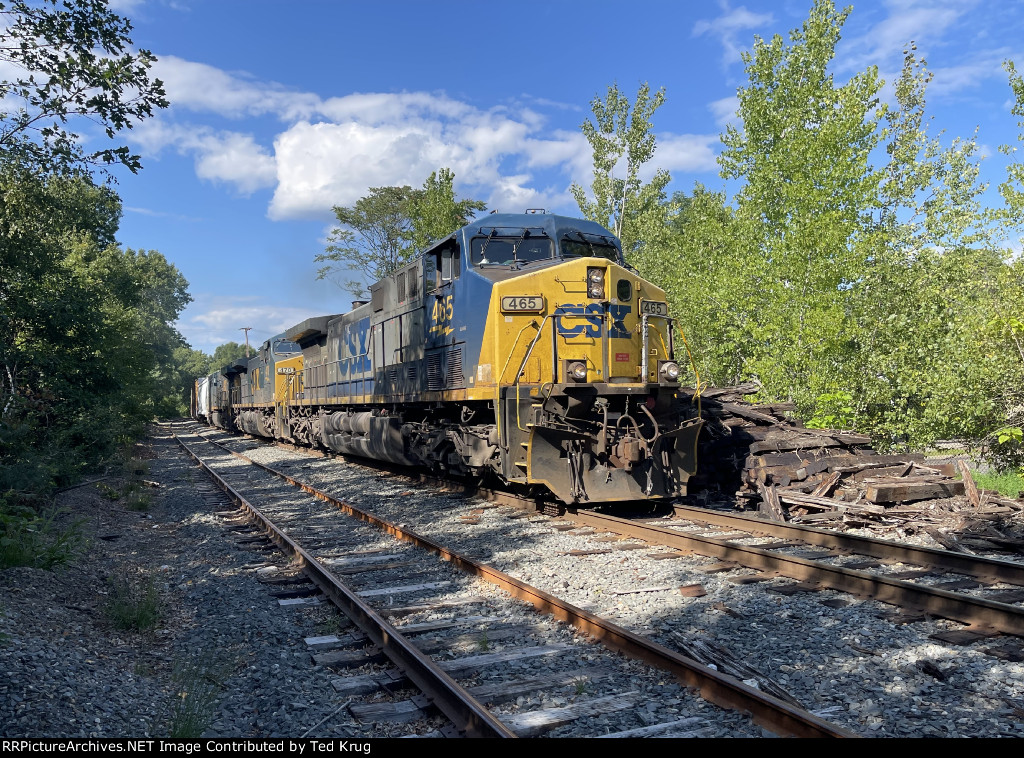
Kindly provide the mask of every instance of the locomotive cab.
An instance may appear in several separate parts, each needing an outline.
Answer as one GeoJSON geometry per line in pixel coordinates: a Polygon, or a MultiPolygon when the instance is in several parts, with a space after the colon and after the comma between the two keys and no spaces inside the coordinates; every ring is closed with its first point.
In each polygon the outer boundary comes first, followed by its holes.
{"type": "Polygon", "coordinates": [[[645,499],[685,494],[686,482],[696,468],[695,447],[701,421],[687,415],[678,400],[679,367],[673,353],[674,334],[663,291],[640,277],[624,260],[617,239],[597,224],[554,216],[491,216],[475,228],[465,229],[474,272],[492,282],[491,301],[477,369],[476,389],[491,388],[495,400],[497,435],[503,452],[500,475],[508,481],[543,485],[566,503],[645,499]]]}

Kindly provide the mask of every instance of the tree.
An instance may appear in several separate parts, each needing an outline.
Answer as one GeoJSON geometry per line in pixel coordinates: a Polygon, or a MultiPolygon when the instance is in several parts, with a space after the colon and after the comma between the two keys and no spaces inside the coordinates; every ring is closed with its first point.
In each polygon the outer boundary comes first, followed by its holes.
{"type": "Polygon", "coordinates": [[[698,182],[690,196],[676,192],[668,206],[665,241],[657,246],[649,259],[653,279],[665,290],[675,322],[674,331],[682,344],[676,344],[676,355],[689,355],[700,379],[717,385],[735,384],[743,380],[751,319],[750,304],[756,302],[757,292],[751,290],[751,282],[747,275],[743,253],[745,236],[733,209],[727,206],[724,194],[710,191],[698,182]]]}
{"type": "MultiPolygon", "coordinates": [[[[1001,219],[1008,227],[1019,229],[1024,227],[1024,164],[1017,156],[1017,147],[1013,145],[1001,145],[1000,152],[1014,159],[1007,166],[1007,179],[998,187],[1006,207],[1001,219]]],[[[1019,143],[1024,143],[1024,77],[1016,70],[1015,63],[1011,60],[1005,60],[1003,66],[1009,77],[1009,84],[1014,98],[1011,113],[1023,120],[1018,120],[1018,127],[1022,129],[1015,140],[1019,143]]]]}
{"type": "Polygon", "coordinates": [[[444,168],[432,173],[425,182],[421,191],[414,193],[411,199],[411,210],[413,222],[412,243],[414,250],[421,251],[427,248],[431,243],[444,238],[468,223],[474,211],[483,211],[487,207],[483,201],[468,199],[456,200],[454,190],[454,174],[449,168],[444,168]]]}
{"type": "MultiPolygon", "coordinates": [[[[1005,206],[993,215],[1006,235],[1017,234],[1018,252],[1005,268],[1003,285],[992,318],[988,321],[989,335],[1004,348],[1000,353],[1004,355],[1002,391],[999,405],[1003,412],[1001,423],[988,435],[1001,465],[1021,467],[1024,462],[1024,315],[1024,260],[1019,253],[1020,233],[1024,226],[1024,164],[1017,155],[1018,145],[1001,145],[1000,152],[1012,158],[1007,167],[1006,180],[998,186],[1005,206]]],[[[1005,60],[1004,65],[1013,97],[1012,114],[1018,118],[1016,143],[1024,143],[1024,80],[1012,60],[1005,60]]]]}
{"type": "Polygon", "coordinates": [[[882,110],[876,96],[882,84],[874,67],[837,86],[828,70],[848,11],[837,12],[830,0],[817,0],[802,28],[791,31],[789,45],[778,35],[767,41],[756,37],[752,51],[742,55],[750,82],[738,91],[741,127],[730,125],[721,139],[725,147],[719,158],[722,177],[744,181],[736,197],[737,218],[747,235],[742,271],[755,286],[756,297],[745,309],[749,318],[748,343],[743,359],[746,370],[762,379],[767,395],[794,399],[806,411],[815,397],[840,383],[848,345],[847,292],[862,270],[863,254],[851,242],[870,219],[868,210],[876,206],[881,174],[869,168],[869,156],[879,140],[877,129],[882,110]]]}
{"type": "Polygon", "coordinates": [[[156,402],[157,417],[168,418],[188,415],[191,409],[192,394],[195,381],[198,377],[209,375],[211,368],[211,357],[201,351],[183,345],[174,349],[172,362],[168,369],[166,381],[162,384],[163,392],[156,402]]]}
{"type": "Polygon", "coordinates": [[[846,381],[861,424],[870,429],[880,443],[924,445],[938,438],[983,436],[995,421],[999,351],[984,337],[1004,280],[1004,263],[979,201],[987,186],[979,181],[980,168],[975,139],[955,139],[947,146],[927,133],[926,90],[932,76],[912,43],[907,48],[901,73],[894,86],[895,103],[885,114],[886,163],[875,218],[854,243],[864,251],[862,274],[850,288],[850,308],[855,320],[850,331],[852,350],[846,381]]]}
{"type": "Polygon", "coordinates": [[[233,362],[238,359],[247,357],[247,348],[245,344],[230,341],[217,347],[210,361],[210,370],[212,371],[223,367],[233,362]]]}
{"type": "Polygon", "coordinates": [[[370,188],[369,194],[350,207],[335,206],[333,210],[339,225],[330,232],[326,252],[315,257],[316,262],[330,264],[318,269],[317,278],[322,279],[342,275],[348,271],[356,273],[360,279],[345,279],[338,283],[358,298],[365,295],[368,284],[377,281],[394,272],[409,259],[414,251],[411,244],[413,226],[411,200],[414,191],[408,186],[370,188]]]}
{"type": "Polygon", "coordinates": [[[331,231],[325,253],[316,255],[315,262],[328,264],[318,270],[317,279],[333,278],[358,299],[365,296],[367,286],[393,273],[431,242],[450,234],[466,223],[471,211],[484,209],[484,203],[476,200],[455,200],[453,188],[454,173],[444,168],[431,174],[421,190],[407,186],[370,188],[368,195],[358,200],[353,207],[333,207],[339,225],[331,231]],[[359,279],[347,278],[347,272],[355,273],[359,279]]]}
{"type": "Polygon", "coordinates": [[[36,171],[84,171],[90,167],[120,164],[135,172],[141,167],[139,156],[131,154],[126,146],[110,146],[91,151],[84,146],[95,135],[73,131],[72,126],[99,126],[107,140],[152,114],[154,109],[168,106],[161,81],[149,78],[149,68],[155,59],[147,49],[131,53],[130,21],[109,11],[106,0],[1,0],[0,5],[0,61],[23,74],[0,83],[0,98],[6,106],[0,114],[0,150],[4,158],[36,171]]]}
{"type": "Polygon", "coordinates": [[[623,249],[638,266],[642,261],[645,242],[665,226],[665,188],[671,179],[668,171],[658,170],[649,183],[643,183],[639,175],[641,168],[653,158],[656,147],[656,138],[652,131],[651,117],[665,100],[664,87],[652,95],[648,83],[641,84],[633,105],[614,83],[609,88],[605,98],[595,97],[590,104],[595,118],[580,125],[592,149],[594,168],[591,189],[592,199],[588,199],[584,188],[574,183],[571,187],[572,194],[584,216],[612,230],[621,239],[623,249]]]}
{"type": "Polygon", "coordinates": [[[174,375],[175,351],[185,344],[172,325],[189,298],[184,277],[157,252],[125,250],[111,243],[121,208],[109,188],[94,185],[86,176],[55,175],[43,178],[9,167],[0,173],[0,493],[9,488],[39,491],[69,478],[106,457],[140,433],[145,422],[166,411],[161,399],[178,391],[174,375]]]}

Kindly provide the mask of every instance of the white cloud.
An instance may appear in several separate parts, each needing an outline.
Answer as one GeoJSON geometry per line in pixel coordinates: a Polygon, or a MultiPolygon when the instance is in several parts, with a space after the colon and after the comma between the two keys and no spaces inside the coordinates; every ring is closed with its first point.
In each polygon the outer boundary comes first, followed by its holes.
{"type": "MultiPolygon", "coordinates": [[[[374,186],[402,185],[419,186],[431,172],[443,166],[454,170],[460,195],[484,198],[492,208],[515,209],[530,207],[559,208],[571,202],[565,188],[571,180],[588,186],[592,177],[591,149],[581,133],[562,130],[546,132],[546,117],[529,107],[496,107],[484,110],[437,92],[359,93],[323,99],[315,94],[291,91],[278,84],[257,81],[242,73],[233,73],[167,55],[157,73],[165,79],[172,112],[145,123],[133,133],[133,140],[152,155],[167,147],[194,156],[198,177],[229,183],[245,194],[272,185],[275,190],[267,211],[270,219],[329,218],[332,206],[352,204],[374,186]],[[271,116],[286,124],[274,137],[272,151],[249,134],[174,122],[182,110],[240,119],[271,116]],[[535,189],[536,172],[557,170],[568,179],[565,187],[535,189]]],[[[670,170],[706,170],[714,166],[711,137],[702,135],[662,135],[655,161],[658,167],[670,170]]]]}
{"type": "Polygon", "coordinates": [[[252,135],[235,132],[217,132],[207,127],[195,127],[171,124],[161,120],[150,120],[140,125],[131,135],[132,140],[151,154],[157,154],[166,147],[172,147],[182,154],[194,155],[197,176],[204,179],[232,184],[241,193],[248,194],[265,187],[273,186],[277,179],[277,168],[275,160],[264,147],[256,143],[252,135]]]}
{"type": "Polygon", "coordinates": [[[647,166],[652,174],[658,167],[671,171],[696,172],[714,170],[717,164],[715,154],[711,146],[718,143],[718,135],[696,135],[690,134],[676,135],[666,133],[658,135],[656,152],[654,161],[647,166]]]}
{"type": "Polygon", "coordinates": [[[196,157],[196,173],[200,178],[233,184],[242,194],[249,194],[260,188],[273,186],[277,178],[277,168],[275,160],[263,147],[256,144],[251,136],[237,133],[228,133],[219,135],[206,135],[201,138],[196,157]]]}
{"type": "Polygon", "coordinates": [[[209,65],[186,60],[170,55],[163,55],[153,66],[154,75],[162,80],[172,108],[182,108],[194,111],[209,112],[232,118],[273,114],[285,121],[311,117],[321,105],[321,99],[314,94],[291,91],[279,84],[255,81],[243,74],[235,75],[209,65]]]}
{"type": "Polygon", "coordinates": [[[197,296],[196,300],[182,315],[176,326],[192,347],[210,353],[218,346],[230,341],[244,343],[246,337],[241,327],[252,327],[249,336],[250,345],[257,348],[266,340],[312,316],[309,309],[264,303],[256,297],[250,296],[245,297],[215,296],[197,296]]]}
{"type": "Polygon", "coordinates": [[[330,98],[318,105],[317,112],[335,122],[356,121],[367,124],[379,125],[401,121],[405,122],[428,121],[439,118],[456,119],[472,114],[472,107],[449,98],[445,95],[421,92],[392,94],[386,93],[355,93],[347,96],[330,98]]]}
{"type": "Polygon", "coordinates": [[[741,52],[746,46],[739,43],[740,32],[764,27],[774,22],[774,16],[770,13],[759,14],[749,11],[744,5],[732,10],[726,0],[720,0],[719,5],[724,14],[712,20],[700,20],[693,27],[692,36],[702,36],[706,34],[718,38],[723,48],[722,65],[726,66],[741,61],[741,52]]]}
{"type": "MultiPolygon", "coordinates": [[[[510,198],[536,197],[541,193],[526,187],[533,178],[528,172],[504,177],[498,167],[506,157],[527,167],[557,165],[558,157],[573,159],[579,146],[563,139],[545,140],[531,139],[529,126],[497,113],[480,111],[462,106],[463,117],[457,120],[431,119],[370,124],[355,120],[342,123],[297,123],[274,139],[279,181],[268,214],[273,219],[323,216],[332,206],[353,204],[372,186],[402,185],[419,186],[427,175],[441,166],[452,168],[461,187],[494,189],[490,200],[505,205],[510,198]]],[[[377,99],[372,107],[379,114],[383,102],[377,99]]]]}
{"type": "Polygon", "coordinates": [[[940,40],[946,31],[952,28],[962,31],[957,23],[975,4],[975,0],[891,0],[885,4],[889,14],[860,37],[850,37],[842,47],[842,54],[837,57],[836,64],[839,71],[861,71],[873,64],[883,68],[894,63],[898,66],[902,61],[904,48],[913,40],[921,51],[931,43],[940,40]]]}
{"type": "Polygon", "coordinates": [[[450,165],[455,157],[436,134],[424,129],[396,124],[376,127],[351,122],[343,124],[299,122],[275,138],[275,151],[278,167],[278,184],[269,208],[269,216],[273,219],[321,216],[334,205],[350,205],[364,195],[370,186],[419,185],[428,174],[440,165],[450,165]]]}
{"type": "Polygon", "coordinates": [[[723,127],[730,123],[738,121],[739,117],[737,113],[739,106],[739,98],[735,94],[712,102],[708,104],[708,108],[712,113],[715,119],[716,124],[723,127]]]}

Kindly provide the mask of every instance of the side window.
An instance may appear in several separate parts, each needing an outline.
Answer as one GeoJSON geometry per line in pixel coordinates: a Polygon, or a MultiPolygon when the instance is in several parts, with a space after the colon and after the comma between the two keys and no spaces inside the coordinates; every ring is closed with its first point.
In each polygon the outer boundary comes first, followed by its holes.
{"type": "Polygon", "coordinates": [[[433,255],[429,255],[424,258],[424,288],[425,292],[429,292],[438,288],[439,284],[437,266],[437,258],[433,255]]]}
{"type": "Polygon", "coordinates": [[[419,279],[418,274],[418,269],[414,268],[408,272],[407,285],[408,283],[408,295],[410,299],[416,299],[419,293],[418,288],[419,279]]]}
{"type": "Polygon", "coordinates": [[[442,282],[450,282],[453,278],[453,257],[450,249],[446,249],[441,252],[441,278],[442,282]]]}
{"type": "Polygon", "coordinates": [[[406,289],[406,272],[398,273],[396,279],[397,291],[397,298],[399,303],[404,302],[407,296],[406,289]]]}
{"type": "Polygon", "coordinates": [[[456,242],[451,241],[442,247],[436,249],[424,255],[424,271],[425,291],[429,292],[460,277],[461,271],[460,249],[456,242]]]}

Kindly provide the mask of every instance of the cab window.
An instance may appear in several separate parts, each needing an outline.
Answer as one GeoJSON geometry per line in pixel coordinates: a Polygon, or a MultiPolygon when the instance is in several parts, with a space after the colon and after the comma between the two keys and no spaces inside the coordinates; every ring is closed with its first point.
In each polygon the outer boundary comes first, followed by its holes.
{"type": "Polygon", "coordinates": [[[545,233],[543,229],[534,229],[495,228],[480,230],[487,232],[485,236],[476,236],[471,243],[471,262],[475,265],[506,265],[552,259],[554,251],[552,241],[545,233]]]}
{"type": "Polygon", "coordinates": [[[453,240],[448,243],[425,254],[424,259],[424,291],[429,292],[437,289],[460,277],[461,256],[458,244],[453,240]]]}
{"type": "Polygon", "coordinates": [[[619,250],[605,239],[579,233],[574,233],[571,237],[567,235],[563,237],[560,243],[561,257],[598,257],[619,262],[619,250]]]}
{"type": "Polygon", "coordinates": [[[273,351],[276,356],[299,353],[301,349],[297,344],[291,341],[282,339],[274,343],[273,347],[273,351]]]}

